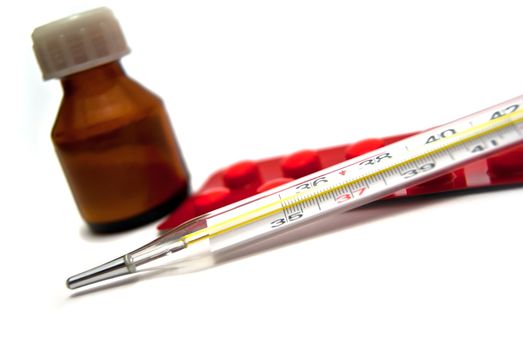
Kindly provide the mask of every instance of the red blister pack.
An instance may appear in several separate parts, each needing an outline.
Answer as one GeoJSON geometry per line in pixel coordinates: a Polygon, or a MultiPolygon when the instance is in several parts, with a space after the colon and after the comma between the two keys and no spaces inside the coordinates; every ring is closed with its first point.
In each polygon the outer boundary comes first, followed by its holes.
{"type": "MultiPolygon", "coordinates": [[[[241,161],[211,175],[200,189],[187,198],[166,220],[159,225],[158,229],[163,231],[173,228],[186,221],[200,215],[273,188],[333,165],[385,146],[415,134],[410,133],[391,137],[365,139],[354,143],[316,150],[302,150],[286,156],[275,157],[257,161],[241,161]]],[[[523,146],[519,145],[489,158],[478,160],[452,172],[416,186],[398,191],[386,199],[470,189],[474,189],[493,186],[523,184],[523,146]]]]}

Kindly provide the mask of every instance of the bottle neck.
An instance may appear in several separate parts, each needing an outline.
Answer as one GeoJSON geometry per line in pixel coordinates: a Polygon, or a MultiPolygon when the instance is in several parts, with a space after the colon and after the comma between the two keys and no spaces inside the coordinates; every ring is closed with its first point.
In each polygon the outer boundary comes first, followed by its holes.
{"type": "Polygon", "coordinates": [[[61,80],[62,87],[65,94],[74,93],[97,93],[105,90],[113,86],[118,79],[127,77],[126,76],[125,72],[119,61],[115,61],[83,71],[63,77],[61,80]]]}

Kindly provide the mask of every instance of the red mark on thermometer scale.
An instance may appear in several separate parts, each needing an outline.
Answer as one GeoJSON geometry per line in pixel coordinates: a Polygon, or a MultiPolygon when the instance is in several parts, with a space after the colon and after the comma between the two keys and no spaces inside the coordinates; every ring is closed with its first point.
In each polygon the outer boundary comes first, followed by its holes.
{"type": "Polygon", "coordinates": [[[335,199],[337,203],[343,203],[351,199],[362,196],[366,188],[364,187],[361,188],[354,191],[353,190],[353,194],[349,193],[347,193],[340,195],[335,199]]]}

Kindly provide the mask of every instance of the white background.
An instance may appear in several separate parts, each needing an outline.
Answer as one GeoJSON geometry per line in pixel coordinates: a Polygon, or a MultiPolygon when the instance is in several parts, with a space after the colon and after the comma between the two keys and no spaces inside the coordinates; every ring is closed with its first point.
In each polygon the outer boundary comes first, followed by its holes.
{"type": "Polygon", "coordinates": [[[320,225],[304,239],[200,272],[178,276],[164,276],[88,293],[73,293],[65,288],[65,277],[120,255],[156,237],[154,226],[114,236],[96,236],[89,233],[80,219],[53,150],[49,135],[62,93],[58,81],[43,82],[32,52],[30,35],[33,28],[64,16],[102,5],[110,6],[120,20],[133,53],[122,61],[129,74],[164,98],[196,188],[214,171],[242,159],[262,159],[306,148],[318,148],[427,128],[523,94],[522,2],[518,1],[301,1],[161,1],[117,2],[47,0],[6,2],[0,12],[1,72],[0,82],[2,231],[0,237],[1,287],[1,349],[71,348],[270,349],[522,349],[523,345],[523,231],[520,224],[523,188],[398,202],[365,208],[320,225]]]}

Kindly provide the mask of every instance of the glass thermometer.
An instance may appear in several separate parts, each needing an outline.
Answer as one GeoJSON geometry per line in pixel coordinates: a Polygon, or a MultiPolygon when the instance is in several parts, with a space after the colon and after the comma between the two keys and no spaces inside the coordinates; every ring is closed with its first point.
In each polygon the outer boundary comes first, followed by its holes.
{"type": "Polygon", "coordinates": [[[523,142],[523,96],[415,135],[358,157],[346,161],[307,176],[193,219],[179,226],[146,245],[107,263],[73,276],[67,280],[67,286],[72,289],[120,276],[159,269],[176,269],[188,271],[212,265],[216,258],[248,244],[279,234],[330,215],[350,210],[387,196],[399,190],[436,178],[479,158],[487,156],[523,142]]]}

